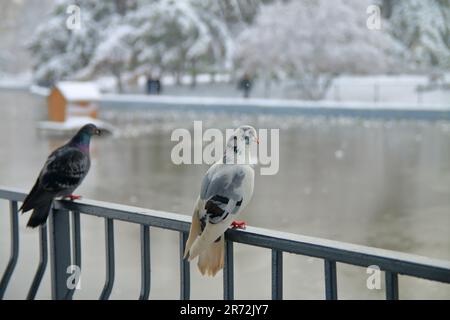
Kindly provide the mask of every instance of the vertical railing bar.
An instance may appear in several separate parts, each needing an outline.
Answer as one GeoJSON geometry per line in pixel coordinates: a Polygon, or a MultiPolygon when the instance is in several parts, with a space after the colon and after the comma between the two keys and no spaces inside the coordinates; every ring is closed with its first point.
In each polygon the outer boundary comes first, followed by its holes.
{"type": "Polygon", "coordinates": [[[72,252],[74,264],[80,268],[81,270],[81,233],[80,216],[80,212],[76,211],[72,211],[72,231],[74,244],[73,248],[73,252],[72,252]]]}
{"type": "Polygon", "coordinates": [[[140,231],[141,253],[141,290],[139,300],[148,300],[150,292],[151,280],[151,272],[150,249],[150,240],[149,227],[144,225],[140,225],[140,231]]]}
{"type": "Polygon", "coordinates": [[[9,261],[0,282],[0,299],[4,298],[3,297],[11,277],[17,263],[19,251],[19,235],[18,212],[18,206],[16,201],[10,201],[10,214],[11,236],[11,252],[9,261]]]}
{"type": "Polygon", "coordinates": [[[112,291],[115,275],[115,269],[114,246],[114,228],[113,219],[109,218],[105,218],[105,234],[106,242],[105,240],[106,248],[105,247],[106,255],[106,278],[104,287],[100,296],[100,300],[104,300],[108,299],[112,291]]]}
{"type": "Polygon", "coordinates": [[[393,272],[387,271],[385,273],[386,297],[386,300],[397,300],[399,299],[398,280],[398,274],[393,272]]]}
{"type": "Polygon", "coordinates": [[[45,224],[39,227],[39,237],[40,259],[39,264],[32,283],[26,298],[28,300],[34,300],[40,285],[48,263],[48,247],[47,228],[47,224],[45,224]]]}
{"type": "Polygon", "coordinates": [[[273,249],[272,252],[272,299],[275,300],[282,300],[283,298],[283,252],[278,250],[273,249]]]}
{"type": "Polygon", "coordinates": [[[325,278],[325,291],[326,299],[329,300],[337,300],[337,285],[336,266],[336,262],[331,260],[324,260],[325,278]]]}
{"type": "Polygon", "coordinates": [[[68,273],[72,264],[70,232],[70,215],[68,210],[64,209],[55,209],[52,204],[49,216],[49,244],[50,250],[49,254],[50,260],[50,269],[52,293],[52,299],[57,300],[63,300],[68,298],[70,294],[69,291],[76,289],[68,285],[68,273]]]}
{"type": "MultiPolygon", "coordinates": [[[[73,243],[72,250],[72,257],[73,265],[79,268],[80,273],[81,271],[81,234],[80,217],[80,213],[77,211],[72,211],[72,226],[71,224],[72,230],[73,243]]],[[[70,290],[67,295],[66,300],[72,299],[75,290],[70,290]]]]}
{"type": "Polygon", "coordinates": [[[225,239],[224,267],[223,276],[223,282],[224,300],[234,300],[234,269],[233,246],[233,242],[225,239]]]}
{"type": "Polygon", "coordinates": [[[180,300],[190,300],[190,264],[188,260],[183,258],[186,244],[188,237],[188,233],[184,232],[180,232],[179,258],[180,260],[180,300]]]}

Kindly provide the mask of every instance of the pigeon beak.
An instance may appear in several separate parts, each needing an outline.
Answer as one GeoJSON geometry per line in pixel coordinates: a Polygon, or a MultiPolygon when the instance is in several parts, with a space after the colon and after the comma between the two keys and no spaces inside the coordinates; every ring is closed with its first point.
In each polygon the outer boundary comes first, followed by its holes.
{"type": "Polygon", "coordinates": [[[256,142],[259,146],[260,142],[260,141],[258,137],[256,137],[256,142]]]}

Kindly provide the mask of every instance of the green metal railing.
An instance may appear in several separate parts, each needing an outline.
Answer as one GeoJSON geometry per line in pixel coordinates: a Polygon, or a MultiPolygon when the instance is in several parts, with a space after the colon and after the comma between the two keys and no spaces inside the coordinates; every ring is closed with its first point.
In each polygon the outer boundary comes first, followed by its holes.
{"type": "MultiPolygon", "coordinates": [[[[190,217],[177,214],[90,200],[74,201],[55,200],[49,219],[49,231],[46,226],[40,226],[40,260],[26,299],[34,299],[40,285],[50,256],[52,299],[71,299],[75,289],[69,289],[66,284],[68,276],[66,272],[68,266],[75,265],[81,267],[81,242],[80,215],[85,214],[105,219],[106,278],[103,290],[99,295],[100,299],[108,299],[114,286],[115,269],[114,221],[118,220],[140,225],[141,261],[141,290],[138,299],[148,299],[151,287],[150,227],[166,229],[179,232],[180,238],[179,251],[180,273],[180,299],[190,299],[190,272],[189,263],[182,258],[190,226],[190,217]],[[48,252],[47,236],[49,239],[50,255],[48,252]]],[[[450,284],[450,262],[387,250],[280,232],[251,227],[245,230],[228,230],[225,239],[225,265],[223,275],[223,299],[234,299],[234,279],[233,242],[266,248],[272,251],[272,299],[283,299],[283,253],[285,252],[324,259],[325,299],[338,299],[336,262],[365,267],[375,265],[385,272],[386,299],[399,299],[398,274],[450,284]]],[[[20,191],[0,187],[0,198],[10,202],[11,239],[11,252],[9,261],[0,281],[0,299],[3,297],[18,260],[19,244],[18,203],[23,201],[26,194],[20,191]]]]}

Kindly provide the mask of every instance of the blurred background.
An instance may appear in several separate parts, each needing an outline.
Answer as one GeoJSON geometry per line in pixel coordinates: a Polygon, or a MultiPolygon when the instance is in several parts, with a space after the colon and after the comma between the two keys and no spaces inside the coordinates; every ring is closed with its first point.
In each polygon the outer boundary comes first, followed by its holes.
{"type": "MultiPolygon", "coordinates": [[[[450,123],[447,119],[450,108],[450,3],[446,0],[340,0],[336,1],[316,0],[183,0],[8,0],[1,3],[0,20],[0,185],[29,190],[50,151],[63,143],[79,123],[73,118],[86,119],[69,99],[78,83],[88,83],[95,92],[95,112],[87,114],[112,130],[114,134],[92,141],[92,170],[77,193],[93,199],[191,215],[207,165],[174,165],[169,156],[175,143],[170,140],[172,129],[185,128],[192,130],[194,120],[203,120],[203,127],[225,129],[249,123],[257,128],[280,129],[280,170],[275,176],[256,176],[255,195],[244,216],[249,225],[411,253],[450,261],[450,123]],[[358,110],[386,110],[384,118],[352,117],[326,114],[285,114],[279,106],[289,104],[296,106],[350,108],[358,110]],[[390,110],[437,112],[444,116],[432,119],[389,117],[390,110]],[[68,99],[68,106],[55,106],[66,113],[63,119],[55,119],[49,97],[60,93],[68,99]],[[189,99],[191,107],[165,108],[160,99],[175,105],[189,99]],[[268,105],[265,113],[247,112],[248,106],[268,105]],[[217,102],[233,105],[232,111],[217,106],[217,102]],[[211,108],[194,108],[211,102],[211,108]]],[[[151,298],[177,298],[179,282],[178,233],[151,228],[152,280],[151,298]]],[[[235,297],[239,299],[270,299],[270,251],[242,245],[235,245],[235,297]]],[[[83,275],[74,299],[96,299],[104,284],[104,220],[82,215],[83,275]]],[[[139,226],[116,222],[116,279],[112,299],[136,299],[140,288],[139,226]]],[[[285,299],[320,299],[324,297],[322,260],[285,254],[285,299]]],[[[21,217],[20,260],[4,298],[24,299],[38,262],[38,232],[25,228],[28,213],[21,217]]],[[[385,290],[368,290],[366,269],[338,264],[339,299],[383,299],[385,290]]],[[[400,296],[407,299],[450,298],[449,286],[400,276],[400,296]]],[[[192,299],[221,299],[222,277],[202,278],[192,265],[192,299]]],[[[8,203],[2,200],[0,220],[0,272],[5,269],[10,249],[8,203]]],[[[50,299],[48,269],[37,298],[50,299]]]]}

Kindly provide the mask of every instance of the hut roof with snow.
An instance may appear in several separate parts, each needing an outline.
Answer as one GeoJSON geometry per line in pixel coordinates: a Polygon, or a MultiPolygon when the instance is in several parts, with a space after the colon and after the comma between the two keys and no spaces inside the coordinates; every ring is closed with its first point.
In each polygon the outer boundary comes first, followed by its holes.
{"type": "Polygon", "coordinates": [[[96,84],[92,82],[75,82],[63,81],[65,82],[60,82],[56,84],[55,88],[58,89],[67,101],[96,101],[100,99],[100,92],[96,84]]]}

